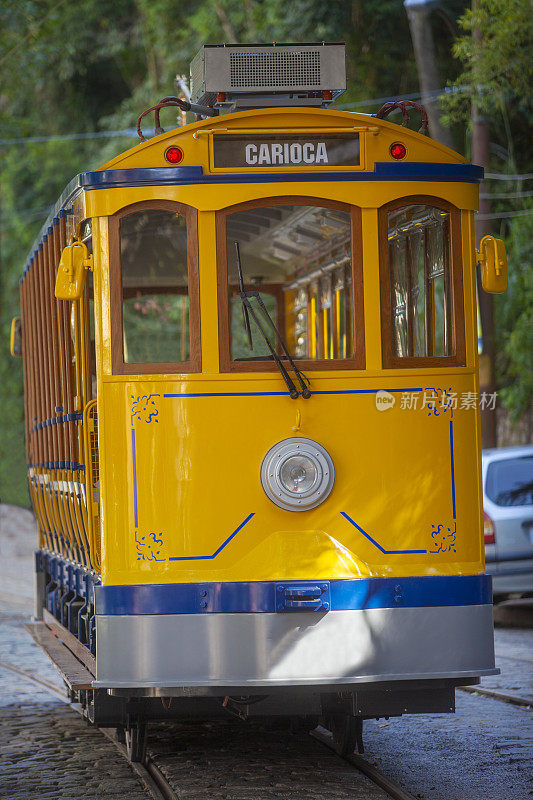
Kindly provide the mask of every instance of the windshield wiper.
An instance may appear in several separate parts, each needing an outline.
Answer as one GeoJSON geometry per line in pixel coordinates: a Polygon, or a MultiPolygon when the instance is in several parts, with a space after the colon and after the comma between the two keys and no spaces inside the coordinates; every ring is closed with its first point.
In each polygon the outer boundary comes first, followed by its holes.
{"type": "Polygon", "coordinates": [[[239,242],[235,241],[236,254],[239,285],[239,296],[243,305],[244,323],[250,347],[253,351],[253,346],[249,316],[251,315],[259,330],[286,384],[292,399],[296,399],[301,395],[305,400],[311,397],[308,378],[299,370],[290,354],[283,338],[267,309],[258,291],[245,292],[244,283],[240,257],[239,242]],[[297,388],[271,342],[251,304],[250,298],[255,298],[262,312],[268,321],[282,349],[284,354],[296,376],[300,385],[301,393],[297,388]]]}

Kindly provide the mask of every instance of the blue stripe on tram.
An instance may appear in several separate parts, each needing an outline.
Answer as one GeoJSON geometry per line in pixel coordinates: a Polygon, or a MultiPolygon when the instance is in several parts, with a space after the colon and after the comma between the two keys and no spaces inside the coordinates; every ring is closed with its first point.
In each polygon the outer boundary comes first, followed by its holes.
{"type": "Polygon", "coordinates": [[[319,169],[311,172],[297,171],[288,171],[283,173],[269,172],[258,173],[253,171],[238,173],[204,174],[202,166],[145,168],[133,168],[95,171],[82,173],[76,177],[77,186],[88,190],[95,190],[108,188],[150,185],[225,184],[240,183],[278,183],[354,181],[405,181],[460,182],[479,183],[483,178],[483,168],[478,165],[429,162],[406,162],[402,163],[376,162],[373,171],[323,171],[319,169]]]}
{"type": "Polygon", "coordinates": [[[303,581],[284,580],[278,581],[158,584],[110,586],[95,586],[97,614],[110,615],[221,613],[263,613],[276,611],[276,591],[313,585],[329,584],[331,607],[332,611],[409,607],[463,606],[492,603],[492,590],[491,577],[487,575],[467,575],[463,576],[433,576],[394,578],[379,578],[303,581]]]}

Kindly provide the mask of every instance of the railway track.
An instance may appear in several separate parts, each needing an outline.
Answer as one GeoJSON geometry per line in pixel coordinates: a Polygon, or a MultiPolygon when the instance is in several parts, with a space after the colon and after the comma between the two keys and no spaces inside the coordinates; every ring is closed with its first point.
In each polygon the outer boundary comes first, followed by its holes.
{"type": "MultiPolygon", "coordinates": [[[[175,800],[176,796],[174,793],[169,794],[164,785],[164,779],[161,775],[161,789],[159,788],[158,781],[154,780],[147,766],[139,764],[132,764],[128,758],[126,748],[119,742],[114,734],[103,728],[97,729],[111,741],[130,764],[132,768],[138,775],[146,787],[150,792],[153,800],[175,800]]],[[[64,691],[63,691],[55,685],[47,681],[41,679],[29,672],[2,661],[0,661],[0,668],[11,672],[45,689],[52,695],[71,707],[77,713],[82,714],[81,707],[74,703],[70,702],[64,691]]]]}
{"type": "Polygon", "coordinates": [[[465,692],[472,694],[478,694],[484,696],[490,697],[499,701],[523,707],[529,708],[533,707],[533,700],[515,695],[511,695],[506,693],[491,689],[473,686],[456,687],[465,692]]]}
{"type": "MultiPolygon", "coordinates": [[[[332,774],[338,769],[337,764],[344,762],[352,768],[353,784],[350,778],[350,772],[346,773],[344,792],[339,796],[346,797],[389,797],[395,800],[416,800],[415,797],[365,759],[355,754],[344,757],[339,756],[335,749],[332,733],[320,727],[311,732],[311,736],[334,753],[335,758],[329,764],[332,774]],[[367,778],[375,788],[367,796],[367,778]]],[[[164,756],[149,753],[145,763],[146,768],[156,783],[165,800],[175,800],[178,796],[173,788],[174,780],[169,781],[164,772],[172,771],[172,755],[164,756]]],[[[272,797],[290,797],[286,785],[282,788],[274,786],[272,790],[272,797]]],[[[214,791],[209,794],[213,797],[228,797],[229,783],[220,788],[220,792],[214,791]]],[[[243,772],[247,767],[247,755],[238,751],[243,764],[243,772]]],[[[268,795],[263,784],[260,790],[260,797],[264,798],[268,795]]],[[[302,790],[294,789],[294,795],[300,796],[302,790]]],[[[216,769],[208,756],[211,769],[216,769]]],[[[309,745],[304,742],[301,746],[309,749],[309,745]]],[[[286,764],[281,764],[281,770],[286,769],[286,764]]],[[[270,732],[269,736],[275,736],[275,732],[270,732]]],[[[269,758],[276,759],[276,753],[269,758]]],[[[261,752],[257,760],[261,760],[261,752]]],[[[197,796],[205,796],[203,792],[197,796]]],[[[254,735],[251,740],[253,746],[254,735]]]]}
{"type": "MultiPolygon", "coordinates": [[[[385,791],[389,796],[395,800],[416,800],[415,796],[408,792],[365,759],[355,753],[351,755],[342,756],[342,758],[373,781],[377,785],[385,791]]],[[[336,751],[331,732],[319,726],[318,728],[311,732],[311,736],[332,750],[336,751]]]]}
{"type": "MultiPolygon", "coordinates": [[[[176,754],[171,748],[166,752],[149,751],[143,764],[131,764],[132,768],[150,793],[153,800],[177,800],[180,791],[176,778],[166,776],[172,772],[171,764],[176,764],[176,754]]],[[[320,727],[311,732],[312,737],[335,754],[338,760],[348,764],[354,769],[354,777],[358,772],[394,800],[415,800],[415,797],[365,759],[355,754],[342,757],[336,753],[332,733],[320,727]]],[[[61,690],[55,685],[13,665],[0,661],[0,668],[7,670],[28,681],[32,682],[69,705],[80,714],[81,708],[70,702],[61,690]]],[[[463,687],[467,691],[484,695],[500,701],[526,707],[531,707],[531,702],[525,698],[518,698],[492,690],[473,687],[463,687]]],[[[114,745],[126,760],[128,758],[126,748],[117,738],[114,732],[106,729],[99,729],[114,745]]],[[[280,797],[274,786],[272,797],[280,797]]],[[[178,761],[183,758],[180,754],[181,750],[177,747],[178,761]]],[[[226,796],[224,789],[221,796],[226,796]]],[[[217,792],[210,793],[215,797],[217,792]]],[[[237,746],[236,752],[241,752],[237,746]]]]}
{"type": "Polygon", "coordinates": [[[67,704],[72,705],[60,688],[53,684],[43,680],[26,671],[0,660],[0,668],[10,671],[37,684],[53,694],[67,704]]]}
{"type": "MultiPolygon", "coordinates": [[[[175,800],[179,797],[178,790],[174,788],[165,775],[160,763],[149,753],[143,764],[131,764],[132,768],[143,782],[154,800],[175,800]]],[[[402,789],[379,770],[364,759],[359,756],[353,755],[343,759],[371,781],[386,792],[393,800],[415,800],[414,796],[402,789]]],[[[0,668],[7,670],[26,680],[34,683],[73,708],[77,713],[81,713],[81,708],[70,702],[64,694],[56,685],[37,677],[31,673],[0,660],[0,668]]],[[[331,750],[335,750],[331,734],[323,728],[319,728],[312,732],[312,736],[331,750]]],[[[114,732],[100,728],[100,732],[109,739],[124,757],[128,759],[126,748],[117,738],[114,732]]],[[[275,791],[272,796],[277,796],[275,791]]]]}

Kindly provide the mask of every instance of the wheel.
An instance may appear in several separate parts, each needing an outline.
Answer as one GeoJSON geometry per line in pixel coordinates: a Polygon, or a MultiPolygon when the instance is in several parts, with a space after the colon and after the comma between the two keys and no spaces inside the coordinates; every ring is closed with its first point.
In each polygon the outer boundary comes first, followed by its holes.
{"type": "Polygon", "coordinates": [[[147,730],[146,724],[140,723],[136,723],[125,730],[125,740],[128,758],[132,762],[142,762],[144,759],[146,750],[147,730]]]}
{"type": "Polygon", "coordinates": [[[364,751],[362,736],[362,718],[353,716],[346,714],[334,713],[327,716],[327,724],[333,735],[333,739],[335,748],[339,755],[344,756],[353,754],[356,748],[359,753],[363,753],[364,751]]]}

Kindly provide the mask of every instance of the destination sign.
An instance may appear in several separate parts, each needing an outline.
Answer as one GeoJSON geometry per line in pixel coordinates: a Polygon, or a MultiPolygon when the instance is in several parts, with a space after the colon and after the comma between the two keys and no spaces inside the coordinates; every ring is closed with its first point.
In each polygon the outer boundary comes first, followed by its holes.
{"type": "Polygon", "coordinates": [[[213,138],[214,168],[239,168],[306,167],[359,166],[360,162],[359,136],[355,133],[323,134],[314,134],[250,136],[215,134],[213,138]]]}

